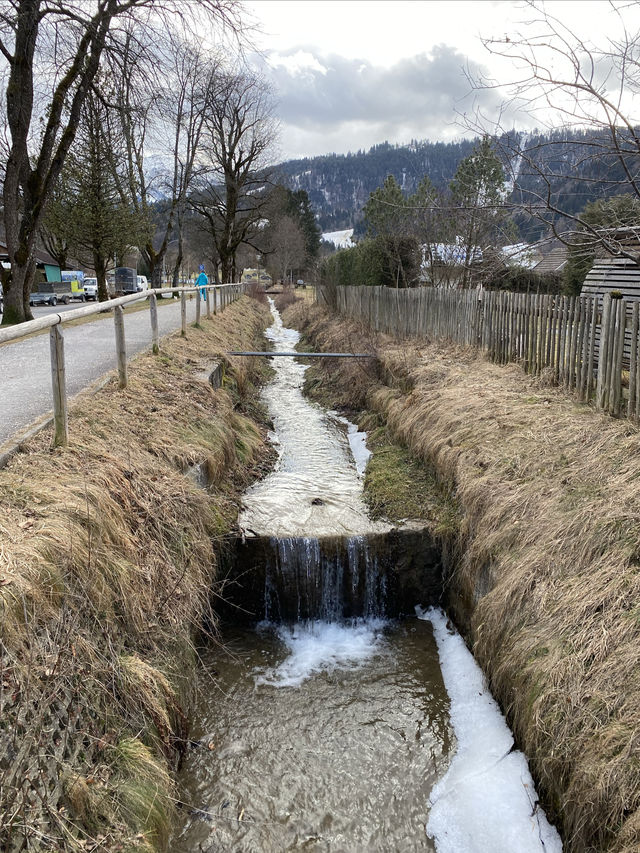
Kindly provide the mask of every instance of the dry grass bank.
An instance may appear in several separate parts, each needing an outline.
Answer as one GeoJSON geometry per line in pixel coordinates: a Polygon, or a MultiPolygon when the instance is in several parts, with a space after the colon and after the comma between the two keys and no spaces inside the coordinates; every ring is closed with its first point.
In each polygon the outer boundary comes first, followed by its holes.
{"type": "Polygon", "coordinates": [[[331,318],[321,310],[295,306],[286,314],[287,323],[303,331],[319,349],[335,350],[376,346],[382,358],[378,373],[350,361],[323,364],[325,382],[334,399],[352,409],[366,409],[383,416],[396,437],[435,470],[442,486],[449,488],[461,511],[448,580],[451,607],[528,757],[546,807],[561,826],[567,851],[638,851],[640,847],[640,432],[626,421],[617,421],[571,401],[559,390],[527,376],[516,366],[496,366],[468,351],[377,338],[357,324],[331,318]]]}
{"type": "Polygon", "coordinates": [[[216,573],[216,555],[236,517],[238,496],[269,455],[259,428],[250,417],[260,362],[237,359],[227,366],[224,388],[214,391],[201,372],[214,356],[231,348],[260,346],[269,314],[257,302],[244,298],[198,329],[190,328],[186,340],[176,336],[163,340],[160,355],[143,354],[131,362],[128,389],[119,391],[114,380],[94,395],[79,396],[70,412],[70,447],[50,451],[50,433],[35,437],[0,475],[0,850],[162,850],[170,832],[174,798],[170,772],[184,744],[195,654],[192,642],[207,610],[216,573]],[[185,472],[197,464],[206,475],[209,489],[200,488],[185,472]]]}

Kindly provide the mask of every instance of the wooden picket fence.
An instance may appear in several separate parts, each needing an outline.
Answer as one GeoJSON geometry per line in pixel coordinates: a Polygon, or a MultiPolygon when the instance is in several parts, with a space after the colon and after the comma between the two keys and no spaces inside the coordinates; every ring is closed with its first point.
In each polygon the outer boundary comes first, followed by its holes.
{"type": "MultiPolygon", "coordinates": [[[[374,329],[402,338],[419,337],[483,349],[496,363],[518,362],[529,373],[539,375],[544,372],[556,383],[568,389],[582,401],[594,400],[597,408],[614,416],[624,415],[638,422],[640,415],[639,300],[621,298],[615,293],[574,297],[555,295],[469,290],[451,290],[434,288],[399,289],[355,286],[337,288],[331,300],[341,314],[364,321],[374,329]]],[[[318,289],[318,302],[327,301],[329,295],[318,289]]]]}

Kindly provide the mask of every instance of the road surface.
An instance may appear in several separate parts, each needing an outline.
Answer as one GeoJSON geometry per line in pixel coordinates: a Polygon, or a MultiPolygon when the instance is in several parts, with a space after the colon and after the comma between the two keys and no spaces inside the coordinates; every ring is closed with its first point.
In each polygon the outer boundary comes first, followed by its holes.
{"type": "MultiPolygon", "coordinates": [[[[0,346],[0,445],[52,410],[52,399],[49,345],[49,334],[46,333],[0,346]]],[[[113,313],[90,322],[74,326],[63,326],[65,353],[67,393],[70,397],[116,367],[115,341],[113,313]]],[[[128,357],[152,345],[149,310],[125,311],[125,337],[128,357]]],[[[159,303],[158,320],[159,334],[164,335],[181,327],[180,300],[174,300],[163,304],[164,300],[159,303]]],[[[33,310],[34,318],[79,307],[73,303],[68,306],[38,307],[33,310]]],[[[187,318],[190,323],[195,322],[195,299],[187,300],[187,318]]]]}

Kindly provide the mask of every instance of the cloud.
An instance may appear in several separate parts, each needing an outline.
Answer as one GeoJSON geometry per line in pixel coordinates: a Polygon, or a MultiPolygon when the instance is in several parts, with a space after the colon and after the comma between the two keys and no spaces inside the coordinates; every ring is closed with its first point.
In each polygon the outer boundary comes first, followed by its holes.
{"type": "Polygon", "coordinates": [[[384,141],[407,141],[412,138],[438,140],[459,138],[463,133],[459,115],[480,105],[484,111],[494,112],[501,101],[497,91],[472,92],[466,71],[474,75],[481,70],[453,47],[440,44],[427,53],[406,58],[387,68],[367,60],[336,55],[321,56],[311,48],[297,47],[288,52],[267,54],[263,70],[274,85],[279,102],[278,113],[283,125],[282,142],[288,156],[347,151],[384,141]]]}

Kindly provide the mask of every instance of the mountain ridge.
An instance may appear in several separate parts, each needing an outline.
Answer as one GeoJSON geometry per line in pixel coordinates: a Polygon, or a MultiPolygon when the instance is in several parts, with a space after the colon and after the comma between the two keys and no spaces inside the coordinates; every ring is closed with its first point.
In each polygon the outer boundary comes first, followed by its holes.
{"type": "MultiPolygon", "coordinates": [[[[413,140],[406,144],[379,143],[366,150],[341,154],[334,153],[285,161],[277,167],[280,179],[293,190],[305,189],[323,233],[362,227],[362,208],[373,191],[382,184],[388,175],[392,175],[407,195],[413,193],[421,179],[427,174],[437,189],[446,190],[454,176],[460,162],[470,154],[477,141],[477,137],[449,142],[432,142],[428,140],[413,140]]],[[[551,197],[558,207],[571,215],[581,211],[588,202],[629,191],[628,181],[619,162],[606,151],[607,133],[599,130],[574,130],[566,128],[548,132],[512,132],[497,139],[497,150],[505,168],[507,198],[514,202],[532,200],[547,194],[545,175],[550,179],[551,197]],[[516,153],[517,143],[524,143],[528,155],[522,158],[516,153]]],[[[515,217],[521,238],[533,241],[544,236],[549,227],[518,213],[515,217]]]]}

